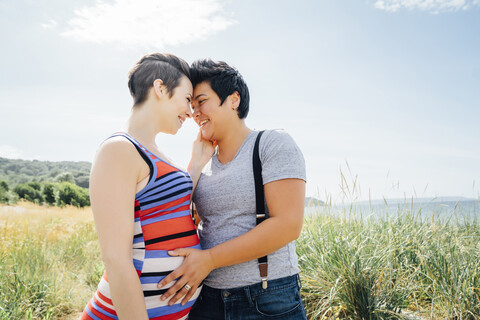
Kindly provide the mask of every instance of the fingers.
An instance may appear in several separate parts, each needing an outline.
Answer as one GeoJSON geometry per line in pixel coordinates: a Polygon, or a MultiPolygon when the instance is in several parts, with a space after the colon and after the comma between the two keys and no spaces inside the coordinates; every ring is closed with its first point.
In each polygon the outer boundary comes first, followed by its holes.
{"type": "Polygon", "coordinates": [[[181,248],[179,249],[167,251],[170,256],[187,256],[188,254],[188,249],[181,248]]]}
{"type": "MultiPolygon", "coordinates": [[[[157,286],[159,289],[163,287],[176,279],[176,278],[181,276],[181,273],[178,268],[168,275],[157,284],[157,286]]],[[[161,299],[164,300],[166,299],[161,299]]]]}
{"type": "MultiPolygon", "coordinates": [[[[164,301],[168,299],[171,296],[175,294],[178,294],[180,290],[184,289],[184,291],[186,291],[187,290],[183,288],[186,283],[186,281],[183,281],[180,279],[172,286],[161,296],[161,300],[164,301]]],[[[187,292],[184,292],[181,296],[185,295],[187,292]]],[[[173,301],[172,305],[174,303],[173,301]]]]}
{"type": "Polygon", "coordinates": [[[185,296],[182,301],[181,304],[184,305],[188,302],[195,293],[198,287],[199,286],[192,286],[191,288],[185,296]]]}
{"type": "MultiPolygon", "coordinates": [[[[173,271],[158,283],[156,287],[161,288],[163,287],[172,281],[176,279],[181,277],[183,274],[183,269],[184,269],[181,265],[180,267],[173,271]]],[[[168,251],[169,256],[187,256],[189,253],[188,249],[181,248],[174,250],[168,251]]]]}
{"type": "Polygon", "coordinates": [[[164,278],[158,285],[160,288],[177,279],[177,281],[161,296],[161,300],[164,301],[170,298],[167,304],[172,305],[181,299],[182,299],[181,303],[184,304],[189,301],[202,281],[211,270],[212,269],[207,267],[211,264],[205,262],[204,256],[204,252],[201,250],[189,248],[182,248],[167,252],[170,256],[184,256],[186,257],[182,265],[164,278]],[[185,286],[187,283],[191,287],[189,291],[185,286]]]}
{"type": "Polygon", "coordinates": [[[198,136],[197,137],[198,141],[200,141],[204,140],[202,132],[202,130],[203,129],[199,128],[198,136]]]}
{"type": "Polygon", "coordinates": [[[161,296],[161,300],[163,301],[167,300],[170,296],[172,296],[168,302],[170,306],[174,304],[178,301],[183,298],[181,302],[182,305],[185,305],[190,299],[196,291],[198,287],[198,285],[187,286],[187,282],[183,281],[180,278],[168,291],[161,296]],[[187,289],[188,286],[191,289],[187,289]]]}
{"type": "Polygon", "coordinates": [[[181,302],[182,305],[185,305],[190,299],[196,291],[197,287],[198,286],[193,286],[188,290],[187,290],[184,285],[169,301],[169,303],[168,303],[170,306],[174,304],[178,301],[183,298],[183,300],[181,302]]]}

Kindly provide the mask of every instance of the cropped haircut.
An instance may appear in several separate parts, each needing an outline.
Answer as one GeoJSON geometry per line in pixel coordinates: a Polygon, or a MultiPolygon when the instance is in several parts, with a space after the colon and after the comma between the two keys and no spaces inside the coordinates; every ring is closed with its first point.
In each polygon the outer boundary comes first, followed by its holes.
{"type": "Polygon", "coordinates": [[[131,95],[134,100],[134,106],[141,104],[146,100],[149,89],[153,86],[153,82],[157,79],[161,79],[169,92],[169,97],[172,97],[174,90],[180,83],[180,79],[184,76],[191,80],[190,72],[188,63],[182,59],[172,54],[166,53],[154,53],[152,54],[148,54],[142,57],[129,72],[128,77],[128,85],[131,95]]]}
{"type": "Polygon", "coordinates": [[[194,87],[201,82],[208,82],[213,90],[218,96],[223,104],[227,97],[237,91],[240,96],[240,103],[237,112],[240,119],[243,119],[247,117],[249,110],[249,92],[248,87],[240,73],[233,67],[222,61],[213,61],[210,59],[204,59],[202,60],[198,60],[193,63],[190,69],[192,83],[194,87]]]}

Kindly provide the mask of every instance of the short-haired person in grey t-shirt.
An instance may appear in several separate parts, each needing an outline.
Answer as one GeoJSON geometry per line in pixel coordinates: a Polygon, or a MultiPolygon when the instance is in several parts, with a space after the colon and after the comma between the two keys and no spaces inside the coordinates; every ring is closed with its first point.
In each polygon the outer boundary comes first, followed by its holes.
{"type": "Polygon", "coordinates": [[[244,122],[249,110],[249,93],[247,85],[237,70],[225,63],[207,59],[194,62],[191,68],[192,80],[194,87],[193,118],[200,127],[202,138],[211,141],[217,146],[210,162],[204,167],[193,196],[200,220],[198,229],[202,250],[188,248],[176,250],[168,254],[185,257],[183,264],[163,279],[158,286],[163,287],[178,278],[175,284],[164,293],[162,300],[169,299],[170,306],[177,302],[185,303],[203,281],[202,292],[190,312],[189,319],[262,319],[272,317],[276,319],[307,319],[300,295],[297,258],[294,242],[302,230],[305,193],[305,163],[301,152],[291,137],[282,130],[266,130],[261,138],[259,148],[266,203],[270,217],[256,226],[255,188],[252,159],[255,140],[259,132],[249,129],[244,122]],[[261,276],[257,259],[268,254],[268,273],[266,289],[261,276]]]}

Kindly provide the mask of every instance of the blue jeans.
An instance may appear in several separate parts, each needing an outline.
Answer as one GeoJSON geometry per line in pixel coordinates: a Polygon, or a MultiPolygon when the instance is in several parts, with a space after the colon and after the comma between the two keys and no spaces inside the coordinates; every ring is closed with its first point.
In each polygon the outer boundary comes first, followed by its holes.
{"type": "Polygon", "coordinates": [[[204,285],[200,295],[190,312],[188,320],[240,320],[273,319],[306,320],[306,314],[300,296],[300,280],[298,275],[295,275],[287,277],[268,281],[268,285],[267,289],[262,289],[261,283],[248,286],[230,289],[215,289],[204,285]]]}

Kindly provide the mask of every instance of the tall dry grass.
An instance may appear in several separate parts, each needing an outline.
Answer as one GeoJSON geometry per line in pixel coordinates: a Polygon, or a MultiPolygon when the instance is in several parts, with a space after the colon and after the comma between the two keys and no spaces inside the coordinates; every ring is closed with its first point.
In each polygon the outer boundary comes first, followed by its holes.
{"type": "MultiPolygon", "coordinates": [[[[352,206],[338,208],[329,205],[317,208],[315,213],[306,217],[302,234],[296,242],[303,284],[302,292],[309,319],[396,319],[410,317],[425,319],[480,319],[480,224],[476,221],[449,222],[438,219],[422,219],[420,215],[407,208],[398,215],[372,218],[352,206]]],[[[92,216],[90,209],[43,207],[27,203],[14,207],[0,206],[0,319],[74,319],[92,296],[103,270],[92,216]]]]}
{"type": "Polygon", "coordinates": [[[302,292],[309,319],[398,319],[412,317],[422,319],[480,319],[480,224],[476,221],[457,223],[435,219],[422,219],[420,214],[412,212],[406,208],[395,216],[372,217],[368,218],[358,213],[354,207],[347,208],[343,213],[334,210],[345,210],[327,206],[317,208],[317,212],[306,218],[302,234],[296,243],[303,283],[302,292]]]}
{"type": "Polygon", "coordinates": [[[25,201],[16,206],[0,206],[0,319],[64,319],[78,314],[91,296],[103,271],[92,215],[90,209],[48,207],[38,206],[25,201]]]}

